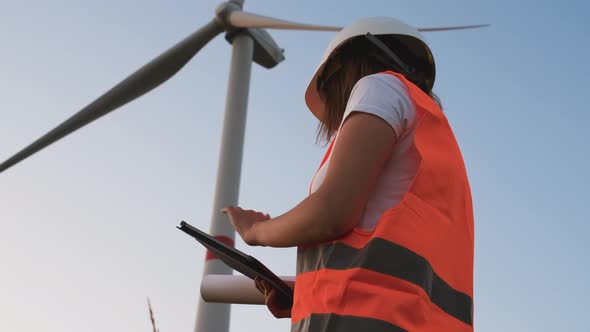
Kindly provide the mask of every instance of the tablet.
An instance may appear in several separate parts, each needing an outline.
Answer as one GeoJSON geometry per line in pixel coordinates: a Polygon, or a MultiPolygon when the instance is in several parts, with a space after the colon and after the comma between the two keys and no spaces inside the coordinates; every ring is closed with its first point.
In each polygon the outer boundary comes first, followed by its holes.
{"type": "Polygon", "coordinates": [[[252,279],[259,277],[268,282],[278,291],[278,295],[283,299],[287,301],[290,307],[293,301],[293,290],[288,285],[265,266],[252,256],[246,254],[235,248],[231,247],[200,230],[181,220],[180,226],[176,227],[194,238],[214,254],[218,258],[233,269],[252,279]]]}

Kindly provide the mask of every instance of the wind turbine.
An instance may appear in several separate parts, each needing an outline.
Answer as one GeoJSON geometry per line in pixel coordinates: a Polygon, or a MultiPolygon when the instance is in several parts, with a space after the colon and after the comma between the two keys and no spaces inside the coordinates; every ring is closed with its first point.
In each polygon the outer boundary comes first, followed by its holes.
{"type": "MultiPolygon", "coordinates": [[[[0,173],[80,128],[151,91],[172,77],[181,69],[210,41],[222,32],[226,32],[226,38],[232,45],[232,53],[221,146],[218,164],[218,170],[210,233],[233,246],[235,233],[226,219],[218,212],[223,206],[238,204],[238,197],[244,134],[251,68],[253,62],[270,69],[284,60],[283,51],[264,29],[276,29],[322,31],[339,31],[341,27],[304,24],[263,16],[242,11],[244,0],[231,0],[219,5],[212,20],[190,35],[145,65],[62,123],[5,161],[0,166],[0,173]]],[[[197,317],[195,331],[229,331],[229,304],[214,304],[200,301],[197,317]]],[[[231,274],[232,270],[208,254],[205,261],[204,275],[215,274],[231,274]]],[[[478,28],[486,25],[471,25],[451,27],[425,28],[419,30],[425,32],[478,28]]]]}

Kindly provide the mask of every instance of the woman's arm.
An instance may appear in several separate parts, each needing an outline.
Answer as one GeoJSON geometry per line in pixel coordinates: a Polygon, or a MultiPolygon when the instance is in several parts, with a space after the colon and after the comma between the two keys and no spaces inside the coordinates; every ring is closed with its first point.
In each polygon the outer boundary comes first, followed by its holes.
{"type": "Polygon", "coordinates": [[[380,173],[391,154],[396,140],[395,132],[385,121],[376,116],[367,113],[355,112],[348,117],[338,134],[338,142],[334,146],[324,181],[317,190],[288,212],[275,218],[265,220],[253,211],[245,211],[238,208],[230,207],[224,209],[229,215],[233,225],[247,244],[254,245],[281,247],[287,247],[325,242],[351,231],[359,222],[370,193],[374,187],[380,173]]]}

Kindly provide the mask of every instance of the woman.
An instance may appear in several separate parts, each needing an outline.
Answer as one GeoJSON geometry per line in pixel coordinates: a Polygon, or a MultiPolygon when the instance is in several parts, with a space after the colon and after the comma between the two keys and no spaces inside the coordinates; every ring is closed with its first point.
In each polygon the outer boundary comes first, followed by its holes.
{"type": "Polygon", "coordinates": [[[274,290],[266,283],[257,280],[257,287],[266,294],[268,308],[276,317],[292,317],[292,331],[472,331],[473,220],[470,191],[461,154],[447,121],[431,91],[435,75],[435,66],[431,51],[415,28],[392,18],[371,18],[358,21],[339,32],[329,46],[306,92],[306,104],[320,121],[319,136],[332,142],[313,180],[309,196],[291,210],[275,218],[259,212],[233,207],[224,208],[236,230],[247,244],[277,247],[298,247],[297,273],[293,308],[281,306],[274,290]]]}

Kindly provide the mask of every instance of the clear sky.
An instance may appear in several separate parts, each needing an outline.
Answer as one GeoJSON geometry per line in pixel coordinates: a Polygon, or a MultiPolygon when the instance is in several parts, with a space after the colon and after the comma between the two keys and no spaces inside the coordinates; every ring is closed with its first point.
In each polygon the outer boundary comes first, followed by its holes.
{"type": "MultiPolygon", "coordinates": [[[[420,27],[485,23],[494,25],[484,30],[427,34],[439,68],[435,87],[462,148],[473,191],[476,225],[475,295],[475,323],[477,331],[587,331],[589,258],[587,205],[590,163],[587,128],[590,118],[586,104],[589,64],[587,2],[531,0],[359,1],[294,1],[246,0],[245,9],[262,14],[313,23],[342,25],[364,16],[390,15],[420,27]]],[[[150,296],[161,332],[192,331],[205,251],[175,227],[182,218],[207,230],[210,219],[231,48],[222,36],[210,43],[181,73],[160,88],[59,142],[0,175],[0,331],[150,331],[145,298],[150,296]]],[[[137,68],[209,20],[219,1],[88,0],[0,1],[0,160],[7,158],[81,108],[137,68]]],[[[253,67],[239,204],[278,215],[302,200],[324,149],[314,143],[316,122],[305,106],[302,94],[332,34],[272,30],[271,34],[286,51],[287,60],[272,70],[253,67]]],[[[288,331],[289,320],[276,321],[262,306],[232,306],[231,331],[288,331]]],[[[240,241],[236,244],[282,275],[294,274],[295,249],[248,248],[240,241]]]]}

